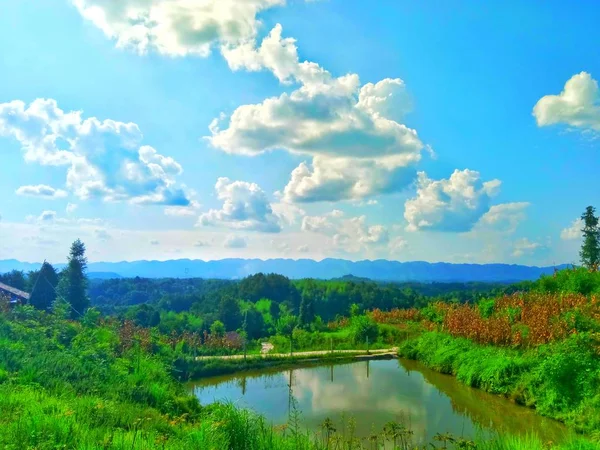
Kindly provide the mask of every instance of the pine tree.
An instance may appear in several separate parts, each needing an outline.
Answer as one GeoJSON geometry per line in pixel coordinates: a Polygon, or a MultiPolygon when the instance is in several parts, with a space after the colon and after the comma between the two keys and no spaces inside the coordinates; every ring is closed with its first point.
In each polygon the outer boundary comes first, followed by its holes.
{"type": "Polygon", "coordinates": [[[89,306],[89,299],[87,296],[87,278],[86,274],[87,264],[87,259],[85,256],[85,245],[78,239],[72,244],[68,260],[68,264],[61,274],[61,279],[59,283],[59,292],[64,299],[71,305],[71,318],[75,319],[83,316],[86,310],[89,306]]]}
{"type": "Polygon", "coordinates": [[[595,208],[589,205],[581,216],[584,226],[582,230],[583,236],[583,242],[580,253],[581,263],[590,270],[597,270],[600,262],[600,237],[599,218],[595,214],[595,208]]]}
{"type": "Polygon", "coordinates": [[[58,274],[52,265],[46,262],[44,262],[40,270],[31,274],[31,279],[34,280],[33,288],[30,297],[30,304],[37,309],[49,311],[56,298],[56,288],[58,284],[58,274]]]}

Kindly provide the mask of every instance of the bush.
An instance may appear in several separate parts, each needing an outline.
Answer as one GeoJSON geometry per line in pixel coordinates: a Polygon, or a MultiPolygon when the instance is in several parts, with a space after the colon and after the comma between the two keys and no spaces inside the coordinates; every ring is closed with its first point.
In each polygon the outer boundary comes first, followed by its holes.
{"type": "Polygon", "coordinates": [[[350,335],[353,343],[357,345],[365,344],[368,337],[369,343],[373,344],[376,342],[379,335],[379,328],[376,322],[367,316],[356,316],[352,318],[350,335]]]}

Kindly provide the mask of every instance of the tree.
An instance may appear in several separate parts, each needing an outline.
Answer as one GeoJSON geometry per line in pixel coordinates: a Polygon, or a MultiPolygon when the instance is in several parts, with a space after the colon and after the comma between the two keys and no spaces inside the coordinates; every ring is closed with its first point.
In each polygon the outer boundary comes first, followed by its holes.
{"type": "Polygon", "coordinates": [[[299,324],[301,328],[306,328],[313,322],[315,315],[313,301],[309,294],[303,293],[299,313],[299,324]]]}
{"type": "Polygon", "coordinates": [[[52,265],[46,262],[44,262],[40,270],[31,275],[34,285],[30,297],[30,304],[36,308],[42,310],[49,311],[53,304],[56,298],[56,288],[58,284],[58,274],[52,265]]]}
{"type": "Polygon", "coordinates": [[[214,336],[221,337],[225,335],[225,328],[224,324],[220,321],[219,320],[215,320],[210,327],[210,334],[214,336]]]}
{"type": "Polygon", "coordinates": [[[0,274],[0,282],[1,282],[19,290],[25,291],[26,287],[26,279],[24,273],[21,271],[16,270],[12,270],[12,271],[4,274],[0,274]]]}
{"type": "Polygon", "coordinates": [[[253,304],[247,310],[244,315],[244,319],[243,328],[246,333],[248,338],[253,340],[262,337],[265,333],[265,324],[263,316],[256,308],[253,304]]]}
{"type": "Polygon", "coordinates": [[[89,306],[89,299],[87,295],[87,288],[88,282],[86,274],[87,264],[87,259],[85,256],[85,246],[81,240],[77,239],[72,245],[68,259],[67,267],[63,270],[59,284],[59,293],[71,305],[71,318],[75,319],[83,316],[86,310],[89,306]]]}
{"type": "Polygon", "coordinates": [[[595,208],[589,205],[581,216],[584,226],[582,230],[583,236],[583,242],[580,254],[581,261],[584,266],[591,270],[596,270],[600,262],[600,237],[599,218],[595,214],[595,208]]]}
{"type": "Polygon", "coordinates": [[[377,340],[379,333],[379,329],[377,325],[373,320],[368,317],[364,316],[357,316],[352,319],[351,331],[350,334],[354,343],[357,344],[362,344],[366,343],[367,337],[372,344],[377,340]]]}
{"type": "Polygon", "coordinates": [[[234,331],[238,329],[242,324],[242,317],[239,304],[237,300],[231,296],[225,295],[221,300],[219,307],[219,319],[225,326],[228,331],[234,331]]]}

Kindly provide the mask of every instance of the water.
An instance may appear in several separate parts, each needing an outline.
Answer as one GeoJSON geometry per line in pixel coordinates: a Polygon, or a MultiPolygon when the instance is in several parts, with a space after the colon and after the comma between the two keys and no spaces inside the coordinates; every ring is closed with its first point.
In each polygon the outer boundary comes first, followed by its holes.
{"type": "Polygon", "coordinates": [[[354,362],[345,364],[323,365],[283,370],[273,369],[207,378],[190,385],[202,404],[218,401],[233,401],[238,407],[250,408],[263,415],[276,426],[287,423],[292,402],[289,386],[291,380],[291,392],[301,414],[302,425],[312,431],[318,431],[326,418],[332,419],[339,432],[350,416],[356,419],[356,435],[366,437],[374,431],[380,432],[386,423],[393,420],[409,424],[414,433],[415,443],[428,443],[438,433],[451,433],[456,436],[473,437],[499,431],[515,434],[537,433],[543,440],[560,441],[566,436],[567,430],[557,422],[540,416],[530,409],[518,406],[505,399],[460,384],[455,378],[428,370],[416,362],[392,359],[354,362]]]}

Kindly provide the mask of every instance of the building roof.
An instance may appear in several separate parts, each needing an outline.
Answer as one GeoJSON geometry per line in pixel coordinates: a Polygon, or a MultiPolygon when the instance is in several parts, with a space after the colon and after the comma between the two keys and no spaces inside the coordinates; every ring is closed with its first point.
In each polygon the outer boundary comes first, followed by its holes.
{"type": "Polygon", "coordinates": [[[13,295],[18,297],[22,299],[29,300],[30,296],[30,294],[2,283],[0,283],[0,292],[4,291],[5,292],[13,295]]]}

